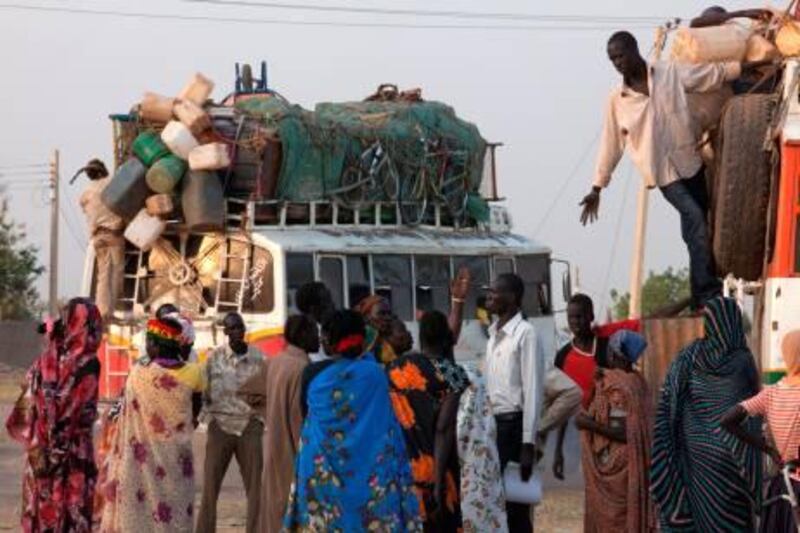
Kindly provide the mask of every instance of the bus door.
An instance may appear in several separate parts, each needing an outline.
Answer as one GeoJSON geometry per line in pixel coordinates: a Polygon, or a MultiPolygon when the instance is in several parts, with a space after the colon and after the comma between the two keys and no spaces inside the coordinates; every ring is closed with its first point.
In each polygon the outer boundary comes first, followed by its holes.
{"type": "Polygon", "coordinates": [[[317,280],[321,282],[330,290],[334,304],[337,309],[348,308],[348,303],[346,299],[345,280],[347,279],[346,270],[346,263],[345,256],[341,255],[333,255],[321,254],[317,256],[317,280]]]}

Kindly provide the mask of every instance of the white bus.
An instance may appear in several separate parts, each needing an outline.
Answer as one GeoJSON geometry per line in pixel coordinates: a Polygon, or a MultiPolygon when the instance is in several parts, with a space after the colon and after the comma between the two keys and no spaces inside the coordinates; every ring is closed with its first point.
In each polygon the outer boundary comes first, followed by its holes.
{"type": "MultiPolygon", "coordinates": [[[[450,302],[449,282],[462,266],[470,269],[473,287],[465,308],[465,322],[455,356],[461,360],[474,360],[483,354],[487,338],[484,326],[478,319],[478,299],[496,275],[515,271],[525,281],[524,311],[544,339],[546,353],[555,353],[556,332],[551,287],[551,249],[512,232],[506,211],[493,205],[491,223],[481,227],[463,228],[447,227],[440,223],[413,227],[391,222],[393,205],[374,204],[367,212],[346,212],[328,203],[290,204],[273,201],[249,201],[229,199],[228,204],[228,231],[224,234],[190,234],[174,223],[150,251],[141,251],[127,244],[124,292],[100,354],[103,371],[100,395],[113,398],[121,389],[131,361],[137,358],[146,318],[165,302],[174,303],[193,317],[197,334],[196,348],[201,359],[209,348],[224,341],[219,321],[227,312],[238,311],[246,319],[249,338],[271,356],[283,347],[282,331],[286,319],[294,310],[294,294],[301,285],[317,279],[331,289],[337,307],[349,308],[367,294],[383,294],[391,303],[394,312],[416,336],[418,313],[435,308],[446,313],[450,302]]],[[[91,246],[85,264],[84,293],[92,296],[95,270],[91,246]]],[[[565,282],[565,297],[570,292],[565,282]]],[[[568,265],[564,277],[568,283],[568,265]]]]}

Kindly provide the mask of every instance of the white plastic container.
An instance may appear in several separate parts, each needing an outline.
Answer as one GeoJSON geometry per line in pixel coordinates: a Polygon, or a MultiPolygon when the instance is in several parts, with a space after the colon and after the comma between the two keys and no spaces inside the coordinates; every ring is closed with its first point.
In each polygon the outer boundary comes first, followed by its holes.
{"type": "Polygon", "coordinates": [[[138,248],[144,251],[149,250],[165,230],[166,222],[160,218],[150,215],[146,208],[139,211],[135,218],[129,223],[124,233],[124,237],[138,248]]]}
{"type": "Polygon", "coordinates": [[[196,73],[178,95],[178,99],[191,101],[199,106],[203,105],[212,93],[214,86],[214,82],[199,73],[196,73]]]}
{"type": "Polygon", "coordinates": [[[174,110],[174,114],[178,120],[190,129],[193,135],[198,135],[211,127],[211,121],[209,115],[199,106],[190,100],[180,100],[175,103],[174,110]]]}
{"type": "Polygon", "coordinates": [[[176,100],[172,98],[160,95],[156,93],[146,92],[143,97],[139,107],[139,115],[143,120],[159,123],[166,123],[173,119],[173,110],[176,100]]]}
{"type": "Polygon", "coordinates": [[[725,24],[720,26],[697,28],[681,28],[676,32],[671,49],[671,59],[676,62],[697,64],[701,63],[731,61],[743,61],[747,50],[747,43],[752,31],[737,24],[725,24]]]}
{"type": "Polygon", "coordinates": [[[187,160],[191,152],[200,145],[188,127],[181,122],[172,120],[168,123],[162,132],[161,137],[163,141],[175,155],[182,159],[187,160]]]}
{"type": "Polygon", "coordinates": [[[190,153],[188,161],[190,169],[195,171],[202,170],[218,170],[230,166],[231,162],[227,146],[222,143],[211,143],[199,146],[190,153]]]}

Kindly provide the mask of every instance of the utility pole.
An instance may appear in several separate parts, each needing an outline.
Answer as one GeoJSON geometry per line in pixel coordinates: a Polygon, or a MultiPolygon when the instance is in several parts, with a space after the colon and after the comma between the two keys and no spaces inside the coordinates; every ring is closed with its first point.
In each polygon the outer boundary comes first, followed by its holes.
{"type": "MultiPolygon", "coordinates": [[[[648,212],[649,191],[643,179],[640,187],[637,204],[637,217],[636,221],[629,290],[630,294],[629,311],[629,318],[634,319],[642,318],[642,305],[643,269],[644,264],[646,232],[648,212]]],[[[665,46],[668,32],[676,28],[681,21],[674,19],[657,28],[652,55],[652,59],[659,60],[665,46]]]]}
{"type": "Polygon", "coordinates": [[[645,253],[645,244],[649,195],[649,191],[643,180],[638,194],[637,211],[637,217],[636,221],[629,290],[630,294],[629,311],[629,318],[634,319],[641,318],[642,308],[642,303],[641,299],[643,283],[643,268],[645,253]]]}
{"type": "Polygon", "coordinates": [[[50,164],[50,178],[49,182],[50,194],[50,205],[51,209],[50,220],[49,291],[49,309],[51,316],[55,316],[58,312],[58,276],[59,224],[59,181],[60,173],[59,169],[60,161],[60,155],[58,150],[54,150],[50,164]]]}

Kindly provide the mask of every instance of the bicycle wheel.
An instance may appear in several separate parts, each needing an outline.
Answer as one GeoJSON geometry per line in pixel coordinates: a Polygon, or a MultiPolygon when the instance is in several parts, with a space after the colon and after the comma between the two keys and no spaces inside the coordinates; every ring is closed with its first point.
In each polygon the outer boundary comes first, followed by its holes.
{"type": "Polygon", "coordinates": [[[379,176],[377,180],[381,183],[385,201],[397,201],[400,196],[400,180],[399,175],[391,160],[387,156],[380,168],[379,172],[379,176]]]}
{"type": "Polygon", "coordinates": [[[411,179],[405,180],[399,183],[399,194],[397,200],[403,224],[412,226],[419,225],[424,221],[428,205],[427,194],[425,188],[425,182],[424,171],[421,171],[411,179]]]}
{"type": "Polygon", "coordinates": [[[363,179],[360,169],[353,167],[347,167],[343,173],[341,179],[341,188],[331,191],[330,195],[335,198],[347,208],[354,208],[364,203],[367,190],[367,180],[363,179]]]}
{"type": "Polygon", "coordinates": [[[467,213],[468,192],[463,177],[453,178],[444,183],[440,192],[440,199],[455,224],[461,226],[466,223],[467,213]]]}

